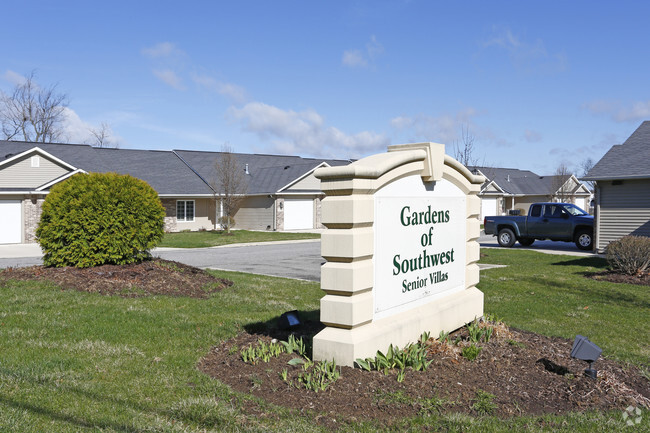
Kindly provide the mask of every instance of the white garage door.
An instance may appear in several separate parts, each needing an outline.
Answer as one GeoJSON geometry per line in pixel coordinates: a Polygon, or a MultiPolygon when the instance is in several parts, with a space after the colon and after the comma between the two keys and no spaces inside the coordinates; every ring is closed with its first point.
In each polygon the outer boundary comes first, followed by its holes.
{"type": "Polygon", "coordinates": [[[485,218],[487,216],[497,216],[497,198],[481,198],[481,218],[485,218]]]}
{"type": "Polygon", "coordinates": [[[18,200],[0,200],[0,244],[21,243],[21,202],[18,200]]]}
{"type": "Polygon", "coordinates": [[[313,229],[314,211],[313,199],[285,199],[284,204],[284,230],[313,229]]]}

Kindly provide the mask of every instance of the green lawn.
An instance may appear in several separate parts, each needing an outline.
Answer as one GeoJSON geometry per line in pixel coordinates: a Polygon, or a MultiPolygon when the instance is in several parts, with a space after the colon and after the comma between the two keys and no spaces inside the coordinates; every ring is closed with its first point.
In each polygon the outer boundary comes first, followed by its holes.
{"type": "Polygon", "coordinates": [[[320,239],[320,234],[314,233],[290,233],[284,232],[262,231],[232,230],[230,234],[220,231],[205,231],[170,233],[166,233],[162,241],[157,247],[192,248],[197,248],[217,246],[240,243],[263,242],[289,240],[316,239],[320,239]]]}
{"type": "MultiPolygon", "coordinates": [[[[197,371],[196,363],[214,343],[235,335],[245,325],[277,318],[282,312],[297,308],[304,317],[317,318],[321,291],[316,283],[217,271],[216,275],[233,280],[236,284],[206,300],[164,297],[127,299],[61,290],[43,283],[12,283],[0,288],[0,432],[124,432],[321,431],[314,419],[315,415],[303,415],[260,402],[262,414],[246,411],[248,396],[232,392],[225,386],[197,371]]],[[[494,249],[485,251],[484,262],[508,264],[507,268],[482,271],[481,289],[485,292],[485,308],[515,327],[571,338],[580,332],[602,347],[606,356],[647,366],[650,362],[650,332],[648,320],[650,293],[647,287],[611,284],[584,279],[581,274],[604,266],[601,260],[494,249]]],[[[507,419],[453,415],[406,419],[395,431],[511,432],[562,431],[571,432],[630,431],[618,413],[593,413],[507,419]]],[[[383,426],[368,423],[340,425],[343,431],[374,432],[383,426]]],[[[640,429],[650,429],[650,413],[645,411],[640,429]]]]}

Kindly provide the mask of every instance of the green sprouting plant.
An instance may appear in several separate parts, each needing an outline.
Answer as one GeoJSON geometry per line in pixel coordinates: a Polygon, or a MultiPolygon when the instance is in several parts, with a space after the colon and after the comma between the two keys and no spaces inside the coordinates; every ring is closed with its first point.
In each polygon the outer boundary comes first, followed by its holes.
{"type": "Polygon", "coordinates": [[[280,374],[280,378],[281,377],[283,381],[287,382],[288,380],[288,371],[285,367],[280,374]]]}
{"type": "Polygon", "coordinates": [[[479,389],[476,393],[476,398],[474,399],[474,403],[471,408],[481,415],[490,415],[496,410],[498,406],[492,401],[496,396],[488,392],[479,389]]]}
{"type": "Polygon", "coordinates": [[[240,353],[243,361],[255,365],[260,359],[264,362],[269,362],[272,357],[276,357],[283,353],[283,347],[276,342],[266,343],[260,339],[255,346],[249,344],[249,346],[241,350],[240,353]]]}
{"type": "Polygon", "coordinates": [[[239,349],[237,345],[232,345],[234,346],[231,346],[228,352],[229,355],[232,355],[236,353],[239,349]]]}
{"type": "Polygon", "coordinates": [[[509,345],[521,348],[525,348],[526,346],[526,344],[512,339],[510,339],[506,341],[509,345]]]}
{"type": "Polygon", "coordinates": [[[478,343],[480,340],[483,334],[483,330],[479,327],[479,323],[476,319],[475,320],[471,322],[466,325],[469,336],[469,338],[470,342],[474,343],[478,343]]]}
{"type": "Polygon", "coordinates": [[[420,345],[422,346],[426,345],[427,342],[430,338],[430,332],[426,331],[422,333],[419,340],[420,345]]]}
{"type": "Polygon", "coordinates": [[[435,396],[431,397],[418,399],[418,403],[420,404],[420,409],[419,411],[420,415],[428,415],[434,412],[441,413],[444,407],[454,405],[455,403],[446,399],[435,396]]]}
{"type": "Polygon", "coordinates": [[[391,370],[397,370],[398,377],[398,381],[403,381],[405,374],[405,369],[410,368],[416,371],[424,371],[431,364],[432,360],[427,360],[427,347],[426,342],[430,337],[429,333],[423,333],[416,344],[410,344],[401,349],[391,344],[385,355],[382,351],[377,351],[375,358],[368,358],[364,359],[358,358],[355,362],[361,368],[368,371],[374,370],[381,371],[388,375],[391,370]]]}
{"type": "Polygon", "coordinates": [[[310,367],[310,371],[305,370],[305,372],[299,374],[296,386],[305,388],[316,392],[325,390],[340,377],[340,372],[337,368],[335,361],[322,361],[317,363],[311,363],[310,367]]]}
{"type": "Polygon", "coordinates": [[[486,343],[488,343],[489,342],[494,331],[494,328],[490,327],[486,327],[484,328],[483,329],[483,336],[486,343]]]}
{"type": "Polygon", "coordinates": [[[481,348],[473,344],[470,345],[463,348],[461,353],[463,357],[469,360],[470,361],[474,361],[478,356],[481,350],[481,348]]]}
{"type": "Polygon", "coordinates": [[[449,342],[449,332],[440,331],[438,339],[440,343],[441,343],[445,344],[449,342]]]}
{"type": "Polygon", "coordinates": [[[291,354],[292,353],[297,353],[301,356],[306,356],[307,350],[307,346],[303,341],[302,337],[296,339],[293,334],[288,337],[288,341],[283,341],[281,342],[285,349],[287,353],[291,354]]]}

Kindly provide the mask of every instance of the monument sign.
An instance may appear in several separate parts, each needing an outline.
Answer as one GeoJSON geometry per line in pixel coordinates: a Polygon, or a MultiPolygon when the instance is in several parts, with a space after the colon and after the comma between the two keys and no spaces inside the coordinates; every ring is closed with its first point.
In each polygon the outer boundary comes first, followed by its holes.
{"type": "Polygon", "coordinates": [[[322,203],[322,220],[328,230],[322,235],[322,255],[327,261],[321,270],[321,288],[327,293],[321,301],[321,320],[327,327],[314,338],[314,359],[334,359],[341,365],[352,365],[355,359],[373,356],[377,350],[385,351],[391,343],[402,346],[417,339],[424,330],[436,335],[441,331],[451,331],[483,314],[483,294],[477,290],[479,249],[478,244],[480,199],[476,196],[485,178],[473,175],[463,166],[444,153],[444,144],[418,143],[389,147],[389,152],[368,157],[344,167],[322,168],[314,173],[321,181],[321,187],[327,196],[322,203]]]}

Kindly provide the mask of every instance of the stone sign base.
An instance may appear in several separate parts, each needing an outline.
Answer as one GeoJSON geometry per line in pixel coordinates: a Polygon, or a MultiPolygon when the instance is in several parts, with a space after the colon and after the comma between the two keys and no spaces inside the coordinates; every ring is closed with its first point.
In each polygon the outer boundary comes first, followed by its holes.
{"type": "Polygon", "coordinates": [[[474,287],[404,312],[351,329],[328,327],[315,336],[313,342],[313,358],[320,360],[355,360],[359,358],[375,357],[378,347],[387,348],[390,344],[397,345],[401,348],[417,340],[413,337],[421,334],[423,330],[427,330],[434,339],[443,331],[447,332],[457,329],[483,315],[483,293],[474,287]]]}

